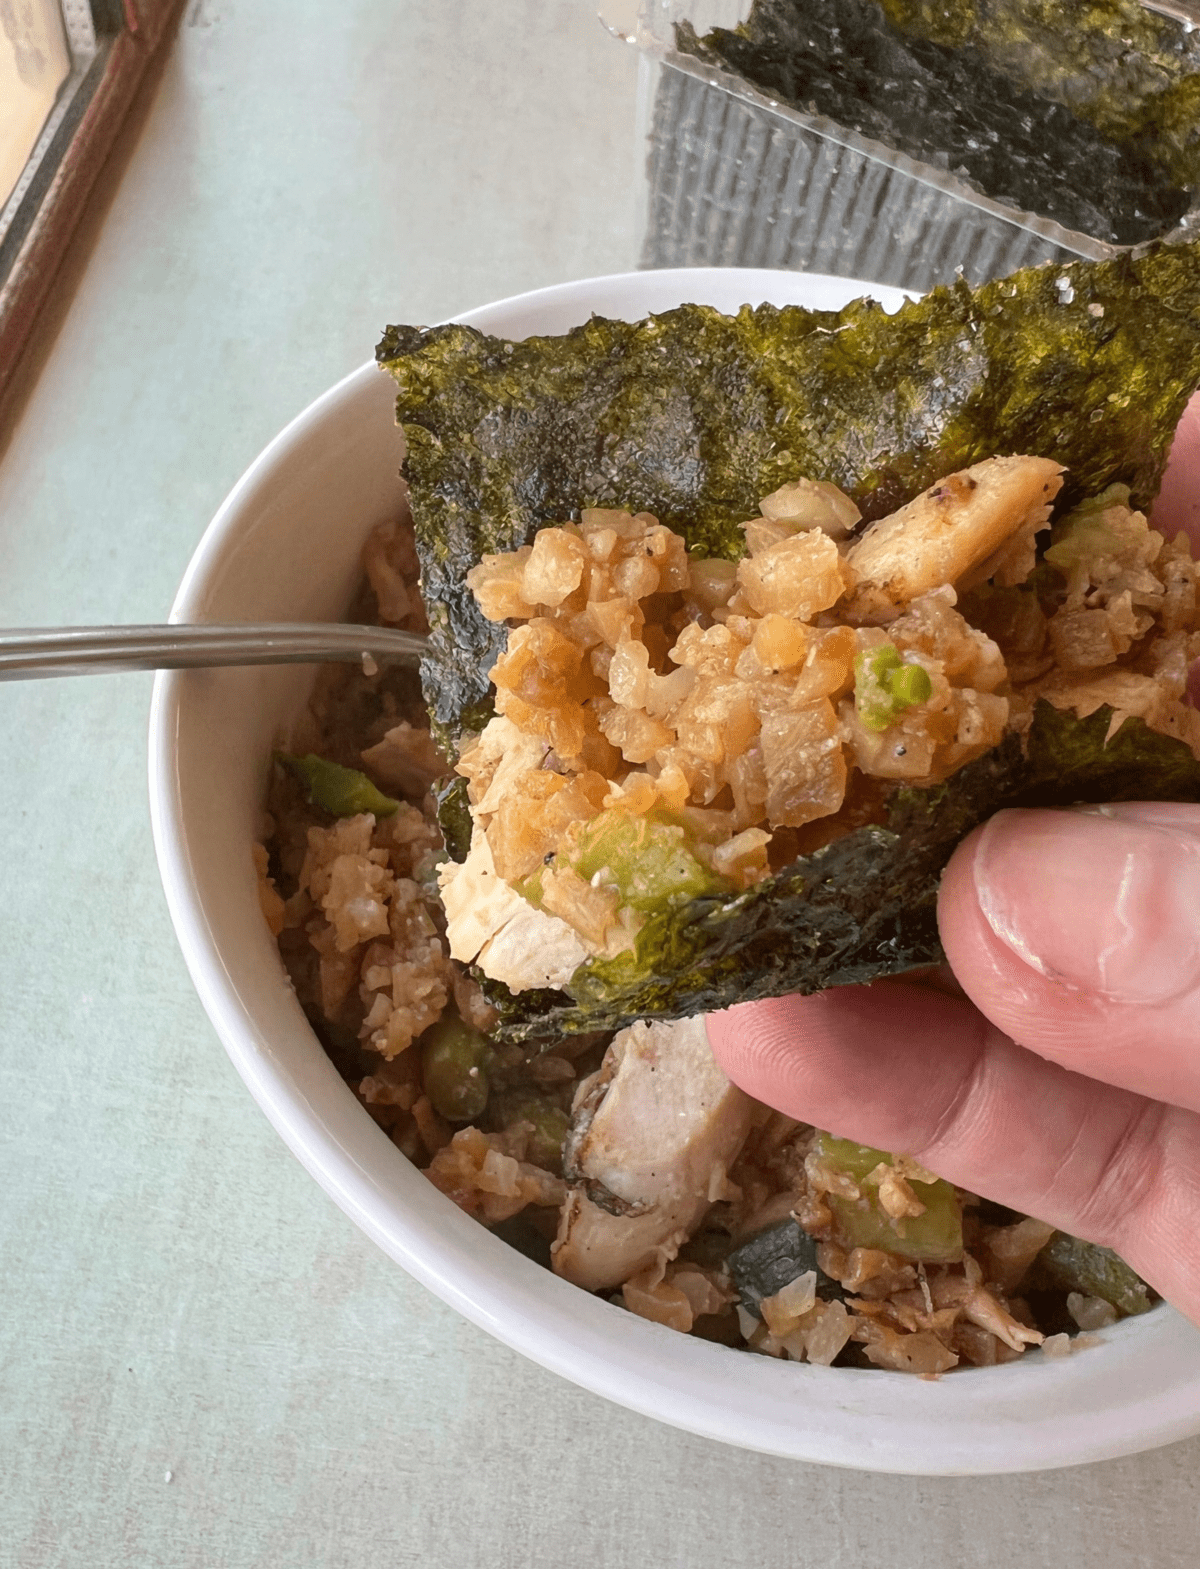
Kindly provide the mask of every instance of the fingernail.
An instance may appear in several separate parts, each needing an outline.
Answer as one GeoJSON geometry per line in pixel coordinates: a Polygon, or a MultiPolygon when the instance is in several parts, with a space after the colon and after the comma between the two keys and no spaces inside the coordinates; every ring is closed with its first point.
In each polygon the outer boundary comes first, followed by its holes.
{"type": "Polygon", "coordinates": [[[995,935],[1032,968],[1063,985],[1122,1003],[1146,1005],[1165,1002],[1200,985],[1200,807],[1135,804],[1076,811],[1003,811],[989,821],[980,838],[972,867],[981,911],[995,935]]]}

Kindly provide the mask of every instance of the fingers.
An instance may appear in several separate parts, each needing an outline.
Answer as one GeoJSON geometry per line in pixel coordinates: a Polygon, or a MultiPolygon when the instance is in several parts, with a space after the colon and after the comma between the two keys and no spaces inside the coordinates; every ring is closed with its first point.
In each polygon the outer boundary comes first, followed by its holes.
{"type": "Polygon", "coordinates": [[[1084,1078],[1018,1048],[965,1002],[919,988],[883,982],[869,988],[838,990],[807,999],[792,997],[736,1007],[707,1020],[712,1049],[731,1078],[754,1096],[824,1129],[885,1150],[909,1153],[940,1176],[1082,1236],[1115,1248],[1157,1289],[1191,1316],[1200,1320],[1200,1117],[1084,1078]]]}
{"type": "Polygon", "coordinates": [[[1177,429],[1161,489],[1152,509],[1151,518],[1154,527],[1170,539],[1181,529],[1188,533],[1195,550],[1200,548],[1200,393],[1192,398],[1177,429]]]}
{"type": "Polygon", "coordinates": [[[964,990],[993,1023],[1019,1043],[1070,1069],[1169,1103],[1200,1111],[1200,806],[1130,803],[1082,811],[1013,811],[1000,813],[959,847],[943,879],[938,921],[949,960],[964,990]]]}

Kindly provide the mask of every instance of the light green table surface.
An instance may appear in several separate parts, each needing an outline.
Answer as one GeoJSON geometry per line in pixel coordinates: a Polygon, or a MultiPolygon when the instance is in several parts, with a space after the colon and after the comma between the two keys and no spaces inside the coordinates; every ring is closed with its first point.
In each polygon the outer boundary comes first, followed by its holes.
{"type": "MultiPolygon", "coordinates": [[[[834,1472],[728,1450],[621,1411],[527,1363],[454,1315],[372,1247],[293,1160],[234,1075],[192,991],[168,921],[152,853],[144,776],[149,676],[0,686],[0,1018],[0,1567],[31,1569],[443,1566],[820,1566],[824,1569],[1127,1569],[1200,1564],[1200,1440],[1105,1466],[1025,1477],[924,1481],[834,1472]]],[[[194,0],[62,328],[0,466],[0,623],[37,624],[162,619],[201,530],[244,467],[292,414],[369,354],[387,320],[428,321],[530,287],[635,265],[635,55],[602,32],[586,0],[194,0]]]]}

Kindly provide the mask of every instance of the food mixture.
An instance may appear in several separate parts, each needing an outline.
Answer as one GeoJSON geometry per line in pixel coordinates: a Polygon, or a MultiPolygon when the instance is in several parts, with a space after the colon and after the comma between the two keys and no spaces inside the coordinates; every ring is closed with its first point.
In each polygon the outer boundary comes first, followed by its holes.
{"type": "MultiPolygon", "coordinates": [[[[939,783],[1029,724],[1039,700],[1083,716],[1111,707],[1110,736],[1131,716],[1200,753],[1200,713],[1186,701],[1189,665],[1200,655],[1195,566],[1185,536],[1165,541],[1117,485],[1058,519],[1040,559],[1034,543],[1061,484],[1060,466],[1042,457],[996,457],[945,478],[897,512],[856,531],[858,508],[834,486],[797,478],[763,499],[739,562],[702,556],[648,513],[588,510],[513,553],[485,558],[467,580],[486,616],[511,628],[493,672],[496,716],[459,750],[474,828],[468,859],[447,862],[435,816],[434,787],[451,769],[432,743],[413,671],[328,672],[272,778],[269,828],[258,854],[263,906],[305,1009],[343,1075],[390,1139],[462,1208],[568,1279],[668,1327],[774,1356],[938,1375],[959,1364],[994,1365],[1040,1344],[1049,1354],[1152,1303],[1148,1288],[1112,1253],[957,1190],[904,1156],[857,1146],[752,1102],[714,1064],[701,1019],[633,1024],[614,1035],[572,1035],[538,1049],[489,1038],[495,1021],[471,968],[516,990],[557,985],[587,956],[628,951],[649,914],[676,900],[734,895],[789,861],[881,817],[895,791],[939,783]]],[[[364,554],[371,598],[356,614],[424,631],[410,527],[400,522],[375,531],[364,554]]]]}
{"type": "Polygon", "coordinates": [[[762,516],[745,524],[746,554],[739,562],[689,558],[684,541],[646,514],[584,511],[579,524],[541,530],[530,547],[484,561],[467,577],[486,617],[515,624],[494,671],[497,716],[461,750],[456,771],[467,779],[475,830],[468,859],[441,872],[451,954],[510,988],[564,987],[584,960],[629,950],[648,914],[679,895],[725,897],[883,813],[897,785],[934,786],[1029,723],[1039,697],[1085,715],[1109,703],[1115,727],[1130,713],[1200,750],[1200,714],[1184,702],[1188,665],[1200,650],[1194,625],[1195,569],[1185,535],[1168,545],[1116,488],[1065,518],[1040,569],[1033,536],[1046,526],[1062,471],[1045,458],[993,458],[948,478],[854,537],[858,509],[836,488],[799,480],[764,498],[762,516]]]}

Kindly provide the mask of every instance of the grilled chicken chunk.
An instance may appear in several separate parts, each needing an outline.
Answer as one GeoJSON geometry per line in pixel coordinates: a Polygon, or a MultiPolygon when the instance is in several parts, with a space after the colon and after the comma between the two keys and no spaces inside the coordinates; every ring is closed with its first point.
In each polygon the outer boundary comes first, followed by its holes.
{"type": "Polygon", "coordinates": [[[945,478],[894,513],[871,524],[850,547],[847,558],[859,581],[845,607],[851,621],[887,623],[915,598],[946,583],[963,588],[992,575],[1003,564],[1001,553],[1018,534],[1028,534],[1028,561],[1023,550],[1012,582],[1021,582],[1034,565],[1032,535],[1048,524],[1050,506],[1062,485],[1062,466],[1039,456],[992,457],[945,478]]]}
{"type": "Polygon", "coordinates": [[[579,1088],[573,1125],[564,1149],[564,1172],[571,1186],[553,1248],[553,1266],[557,1273],[590,1291],[618,1285],[659,1257],[671,1259],[725,1188],[726,1172],[748,1134],[753,1102],[727,1079],[711,1055],[702,1016],[676,1023],[638,1023],[617,1034],[599,1071],[579,1088]]]}

